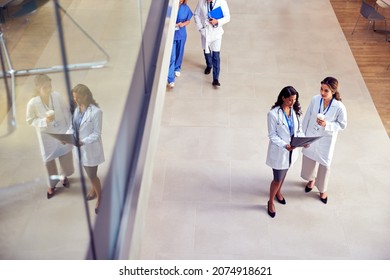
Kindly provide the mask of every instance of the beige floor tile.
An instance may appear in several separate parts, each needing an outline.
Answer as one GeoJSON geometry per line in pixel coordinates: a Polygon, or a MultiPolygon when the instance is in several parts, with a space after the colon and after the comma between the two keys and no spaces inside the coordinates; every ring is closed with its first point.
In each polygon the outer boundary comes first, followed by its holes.
{"type": "Polygon", "coordinates": [[[231,203],[228,204],[198,205],[196,213],[196,219],[197,221],[195,234],[195,251],[199,253],[219,255],[217,254],[239,255],[254,254],[259,251],[263,251],[268,249],[267,238],[261,238],[259,232],[262,232],[262,236],[267,235],[267,221],[260,219],[260,211],[261,207],[257,204],[235,204],[231,203]]]}
{"type": "Polygon", "coordinates": [[[159,253],[167,254],[171,254],[175,256],[194,251],[194,230],[196,218],[195,208],[194,210],[192,203],[170,202],[155,202],[150,204],[150,214],[146,222],[145,233],[142,242],[143,246],[142,259],[154,259],[159,253]],[[158,232],[158,237],[154,234],[158,232]]]}
{"type": "Polygon", "coordinates": [[[171,122],[170,124],[174,126],[215,126],[213,127],[222,126],[228,126],[228,101],[220,99],[177,99],[173,105],[172,109],[171,122]]]}
{"type": "MultiPolygon", "coordinates": [[[[217,91],[208,86],[211,77],[202,76],[204,64],[196,30],[189,29],[189,39],[186,46],[185,67],[193,72],[199,72],[199,76],[176,88],[174,98],[169,98],[165,106],[158,155],[159,169],[157,179],[162,177],[166,180],[155,180],[152,186],[160,200],[186,204],[196,216],[193,232],[194,244],[180,244],[176,249],[152,250],[155,259],[361,259],[387,259],[390,251],[383,244],[389,241],[386,235],[389,230],[387,179],[385,174],[389,164],[389,142],[355,61],[328,1],[301,1],[299,6],[287,1],[229,1],[233,21],[226,25],[222,50],[221,86],[217,91]],[[339,79],[341,95],[349,113],[348,129],[340,133],[336,147],[328,193],[330,202],[326,205],[320,202],[317,188],[307,195],[304,191],[305,181],[300,178],[301,158],[289,170],[282,191],[288,204],[282,205],[275,203],[277,214],[274,220],[267,215],[267,203],[272,171],[265,163],[268,142],[266,116],[283,86],[292,85],[299,91],[302,109],[304,114],[313,95],[318,94],[321,79],[333,75],[339,79]],[[186,94],[186,87],[191,88],[191,97],[200,94],[195,102],[173,99],[186,94]],[[194,92],[192,82],[198,83],[198,90],[194,92]]],[[[154,212],[154,204],[148,211],[154,212]]],[[[159,221],[152,219],[148,223],[159,221]]]]}
{"type": "Polygon", "coordinates": [[[175,160],[167,163],[163,199],[167,201],[209,202],[226,202],[230,200],[230,167],[229,162],[213,160],[190,160],[192,161],[175,160]],[[177,175],[179,171],[180,176],[177,175]]]}

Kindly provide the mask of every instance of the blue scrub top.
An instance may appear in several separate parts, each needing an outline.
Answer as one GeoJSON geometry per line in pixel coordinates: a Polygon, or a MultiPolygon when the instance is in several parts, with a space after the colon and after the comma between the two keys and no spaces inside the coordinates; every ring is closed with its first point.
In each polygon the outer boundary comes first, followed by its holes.
{"type": "MultiPolygon", "coordinates": [[[[179,7],[176,23],[183,22],[190,20],[192,18],[193,14],[190,8],[185,4],[181,4],[179,7]]],[[[186,39],[187,35],[186,30],[186,26],[184,27],[179,29],[175,31],[174,38],[174,40],[181,40],[186,39]]]]}

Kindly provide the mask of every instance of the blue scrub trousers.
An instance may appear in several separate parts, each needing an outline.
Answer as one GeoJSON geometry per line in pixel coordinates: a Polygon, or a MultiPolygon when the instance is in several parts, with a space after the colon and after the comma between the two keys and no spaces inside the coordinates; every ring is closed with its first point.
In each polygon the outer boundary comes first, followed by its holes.
{"type": "Polygon", "coordinates": [[[176,71],[180,72],[184,54],[184,49],[186,41],[186,39],[182,39],[184,40],[174,40],[173,43],[171,56],[169,69],[168,76],[168,83],[174,82],[175,80],[175,76],[174,72],[176,71]]]}

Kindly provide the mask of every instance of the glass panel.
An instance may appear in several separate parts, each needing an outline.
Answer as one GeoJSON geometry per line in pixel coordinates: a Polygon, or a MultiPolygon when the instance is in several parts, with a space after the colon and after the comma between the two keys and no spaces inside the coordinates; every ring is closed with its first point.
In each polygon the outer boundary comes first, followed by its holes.
{"type": "MultiPolygon", "coordinates": [[[[59,181],[54,197],[47,199],[48,177],[40,150],[40,139],[34,127],[26,123],[26,110],[34,92],[36,77],[42,72],[51,79],[52,89],[62,97],[66,106],[70,107],[74,105],[66,84],[66,75],[61,67],[63,60],[54,9],[55,1],[46,1],[34,0],[37,10],[28,12],[25,1],[14,1],[17,5],[8,7],[2,29],[5,45],[8,50],[12,68],[5,65],[8,73],[2,76],[0,88],[0,177],[0,259],[84,259],[90,242],[90,229],[96,218],[95,211],[96,199],[85,202],[81,181],[81,173],[85,173],[79,164],[77,150],[73,149],[73,160],[75,171],[69,178],[71,187],[65,189],[59,181]],[[10,96],[5,87],[7,81],[12,93],[11,69],[15,70],[15,104],[16,128],[13,133],[9,125],[12,118],[8,101],[10,96]]],[[[102,138],[105,162],[99,165],[97,174],[103,184],[109,166],[114,145],[135,65],[139,53],[143,28],[152,1],[122,0],[109,1],[103,0],[64,0],[58,2],[64,9],[61,13],[67,60],[69,67],[69,84],[71,88],[80,83],[88,86],[103,113],[102,138]],[[95,65],[104,65],[103,68],[89,69],[95,65]]],[[[87,191],[91,189],[91,183],[85,175],[87,191]]],[[[49,103],[47,107],[53,109],[53,103],[49,103]]]]}

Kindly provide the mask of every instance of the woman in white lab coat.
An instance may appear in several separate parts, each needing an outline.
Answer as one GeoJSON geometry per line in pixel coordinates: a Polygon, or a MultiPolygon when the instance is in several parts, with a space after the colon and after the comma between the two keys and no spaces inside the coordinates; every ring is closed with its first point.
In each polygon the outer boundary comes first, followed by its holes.
{"type": "Polygon", "coordinates": [[[194,20],[197,28],[201,35],[201,43],[206,63],[206,67],[204,71],[205,75],[210,74],[212,68],[213,70],[213,79],[212,86],[220,86],[219,78],[220,70],[220,53],[222,41],[222,36],[224,32],[223,25],[230,21],[230,12],[226,0],[199,0],[199,1],[194,11],[194,20]],[[209,17],[209,13],[212,10],[221,8],[224,17],[218,19],[209,17]]]}
{"type": "Polygon", "coordinates": [[[96,215],[98,212],[101,196],[101,183],[99,178],[97,175],[98,166],[105,161],[101,137],[102,125],[102,111],[94,99],[92,93],[88,87],[82,84],[79,84],[72,89],[73,98],[77,105],[73,117],[73,125],[76,139],[78,139],[78,144],[80,147],[81,158],[80,159],[86,173],[92,184],[92,188],[87,195],[87,200],[97,199],[95,210],[96,215]]]}
{"type": "Polygon", "coordinates": [[[268,214],[273,218],[276,213],[273,201],[274,201],[275,197],[280,204],[287,204],[281,192],[281,189],[288,170],[297,159],[300,154],[290,144],[293,136],[303,136],[301,132],[301,125],[300,121],[301,109],[299,101],[299,93],[291,86],[286,86],[280,92],[277,100],[267,115],[268,131],[269,142],[267,155],[266,164],[272,168],[273,172],[273,179],[270,185],[270,194],[268,204],[268,214]]]}
{"type": "Polygon", "coordinates": [[[310,192],[315,185],[320,193],[320,200],[326,204],[328,199],[327,190],[331,164],[338,132],[345,129],[347,125],[347,112],[345,107],[341,100],[340,94],[338,91],[338,80],[332,77],[326,77],[321,83],[320,94],[313,97],[303,120],[302,128],[305,135],[309,137],[314,136],[324,136],[307,147],[303,148],[303,153],[301,177],[308,182],[305,188],[305,192],[310,192]],[[318,170],[316,175],[315,169],[318,163],[318,170]]]}
{"type": "Polygon", "coordinates": [[[68,187],[69,183],[68,178],[74,171],[72,151],[72,145],[63,143],[46,133],[65,134],[71,127],[71,113],[68,107],[59,93],[52,90],[51,78],[44,74],[40,74],[35,77],[35,85],[34,96],[27,104],[26,120],[28,124],[34,126],[36,130],[40,147],[41,155],[48,173],[48,184],[47,199],[53,198],[58,181],[61,180],[63,186],[68,187]],[[60,166],[60,173],[57,168],[56,159],[58,159],[60,166]]]}

